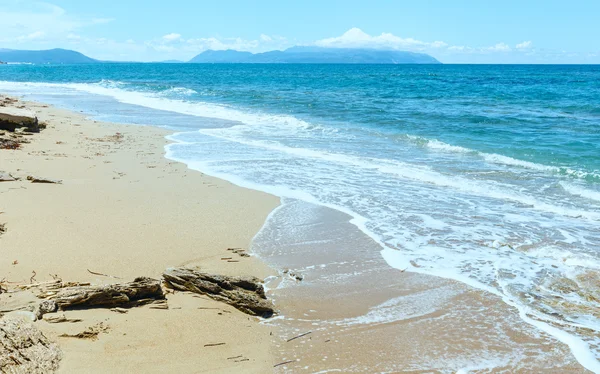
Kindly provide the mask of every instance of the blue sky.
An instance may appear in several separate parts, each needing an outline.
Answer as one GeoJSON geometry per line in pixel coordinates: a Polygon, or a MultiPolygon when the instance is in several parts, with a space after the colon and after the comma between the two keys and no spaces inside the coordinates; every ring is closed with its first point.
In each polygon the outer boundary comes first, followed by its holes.
{"type": "Polygon", "coordinates": [[[600,63],[600,0],[594,0],[528,0],[515,1],[437,0],[388,1],[384,0],[354,1],[323,0],[283,1],[262,0],[250,1],[220,0],[110,0],[94,1],[72,0],[50,0],[46,2],[27,0],[0,0],[0,48],[29,49],[43,49],[59,47],[77,50],[99,59],[152,61],[170,59],[186,60],[207,49],[235,49],[256,52],[285,48],[295,45],[318,45],[334,47],[361,47],[406,50],[428,53],[445,63],[600,63]]]}

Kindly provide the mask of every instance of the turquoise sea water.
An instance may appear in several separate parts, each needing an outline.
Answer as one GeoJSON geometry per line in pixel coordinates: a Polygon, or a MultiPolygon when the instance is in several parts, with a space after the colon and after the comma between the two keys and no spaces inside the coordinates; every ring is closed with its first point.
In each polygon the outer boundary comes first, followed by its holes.
{"type": "Polygon", "coordinates": [[[455,279],[496,294],[520,310],[524,320],[564,341],[583,365],[599,372],[600,316],[600,251],[600,66],[510,66],[272,65],[104,64],[72,66],[9,65],[0,67],[0,92],[17,94],[84,111],[104,120],[164,126],[177,130],[166,156],[187,163],[190,167],[256,189],[337,209],[354,217],[352,222],[381,245],[382,254],[390,266],[455,279]]]}

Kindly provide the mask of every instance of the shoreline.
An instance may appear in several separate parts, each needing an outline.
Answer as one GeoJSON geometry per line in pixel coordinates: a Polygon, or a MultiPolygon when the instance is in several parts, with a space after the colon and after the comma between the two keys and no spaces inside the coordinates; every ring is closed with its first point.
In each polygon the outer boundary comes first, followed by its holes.
{"type": "MultiPolygon", "coordinates": [[[[285,311],[284,322],[277,321],[267,321],[260,327],[279,330],[278,336],[269,340],[269,349],[279,351],[271,354],[271,363],[283,362],[291,357],[298,361],[280,369],[284,370],[293,368],[298,371],[327,370],[332,367],[326,360],[330,357],[341,361],[347,370],[352,361],[375,368],[388,362],[399,365],[395,369],[411,368],[419,370],[414,361],[420,353],[410,350],[410,342],[401,337],[406,334],[413,335],[423,331],[423,321],[430,323],[426,329],[429,335],[418,343],[435,353],[443,345],[449,346],[459,339],[467,351],[455,350],[456,355],[474,353],[475,356],[490,353],[469,342],[469,336],[453,326],[468,328],[470,324],[476,325],[475,330],[485,328],[494,329],[493,325],[484,320],[471,320],[476,317],[471,309],[485,308],[486,318],[491,316],[491,321],[501,321],[507,312],[511,321],[505,332],[510,343],[517,335],[516,341],[524,341],[528,345],[546,345],[555,340],[545,336],[540,339],[534,337],[535,331],[526,327],[526,337],[519,337],[520,331],[517,325],[513,326],[515,313],[507,306],[482,292],[450,280],[414,273],[405,273],[386,264],[375,242],[347,217],[348,214],[336,210],[332,221],[348,230],[349,225],[361,232],[354,236],[356,241],[348,244],[364,251],[369,248],[369,261],[377,264],[375,268],[381,273],[366,282],[368,287],[356,289],[366,293],[362,305],[357,305],[353,298],[348,296],[343,288],[329,287],[326,282],[318,283],[314,280],[323,277],[324,281],[329,274],[320,274],[307,271],[308,281],[296,284],[291,288],[276,288],[272,290],[278,304],[285,311]],[[448,300],[430,305],[435,311],[424,314],[399,318],[386,322],[364,324],[360,321],[362,316],[368,316],[387,301],[396,298],[400,300],[397,305],[414,302],[422,297],[435,297],[436,293],[452,291],[448,300]],[[295,336],[323,321],[336,325],[332,328],[325,324],[306,340],[297,340],[298,344],[285,346],[277,338],[295,336]],[[371,356],[373,352],[367,350],[363,352],[364,346],[354,343],[360,337],[370,340],[370,345],[386,351],[384,356],[377,358],[371,356]],[[340,311],[329,306],[330,300],[320,298],[324,291],[347,309],[340,311]],[[401,341],[404,346],[389,348],[387,341],[401,341]],[[396,351],[409,357],[402,360],[392,357],[396,351]],[[438,336],[436,332],[450,329],[455,331],[445,333],[446,337],[438,336]],[[451,317],[450,322],[439,324],[436,319],[451,317]],[[316,314],[306,318],[307,309],[316,314]],[[385,290],[373,292],[385,284],[385,290]],[[329,336],[318,342],[317,338],[329,336]],[[428,341],[433,337],[440,341],[428,341]],[[327,344],[333,340],[337,345],[327,344]],[[351,327],[358,324],[359,328],[351,327]]],[[[159,168],[154,161],[161,156],[164,164],[171,165],[176,164],[178,171],[173,175],[185,174],[187,178],[198,173],[204,179],[195,178],[198,184],[209,185],[203,189],[208,193],[215,187],[219,189],[228,184],[233,191],[244,190],[250,195],[265,196],[267,200],[280,200],[275,196],[230,182],[218,177],[210,177],[200,171],[188,167],[185,163],[166,158],[169,143],[168,136],[171,131],[151,126],[133,126],[99,122],[92,119],[84,119],[83,115],[50,107],[52,109],[81,121],[113,131],[118,128],[124,135],[152,137],[148,134],[162,135],[163,152],[143,155],[153,159],[152,164],[140,163],[153,170],[159,168]]],[[[280,262],[277,257],[262,256],[260,242],[256,251],[258,259],[249,267],[256,272],[260,268],[260,274],[253,273],[264,279],[269,275],[276,275],[272,269],[265,269],[269,264],[279,269],[286,268],[290,264],[301,265],[304,259],[283,255],[280,262]]],[[[268,233],[263,232],[270,218],[283,209],[283,204],[276,204],[267,213],[263,213],[262,223],[253,233],[247,232],[250,238],[243,247],[248,248],[250,241],[268,233]]],[[[223,268],[219,260],[204,258],[193,258],[177,265],[191,265],[200,264],[216,271],[226,272],[235,268],[229,265],[223,268]]],[[[314,248],[307,248],[309,256],[303,256],[313,262],[306,267],[314,266],[323,258],[325,263],[330,262],[337,256],[347,255],[332,246],[330,255],[314,252],[314,248]]],[[[564,365],[554,356],[553,361],[554,368],[560,367],[578,373],[578,364],[567,361],[564,365]]],[[[340,269],[340,276],[356,271],[356,267],[340,269]]],[[[486,344],[494,342],[494,338],[505,339],[504,334],[487,339],[486,344]]],[[[260,370],[273,370],[272,366],[264,365],[260,370]]],[[[187,211],[189,207],[182,207],[176,213],[187,211]]],[[[568,354],[564,347],[560,347],[561,354],[568,354]]],[[[293,235],[283,236],[293,242],[293,235]]],[[[383,312],[394,312],[385,306],[383,312]]],[[[356,263],[365,259],[357,256],[356,263]]],[[[78,275],[85,278],[85,270],[78,275]]],[[[46,106],[39,103],[27,103],[34,105],[46,106]]],[[[42,133],[37,135],[41,139],[46,134],[42,133]]],[[[374,270],[364,268],[365,273],[374,270]]],[[[115,133],[108,132],[106,136],[111,136],[115,133]]],[[[116,175],[120,179],[129,177],[116,175]]],[[[53,175],[44,175],[48,177],[61,177],[53,175]]],[[[540,368],[538,362],[532,366],[540,368]]],[[[103,272],[109,272],[104,269],[97,269],[103,272]]],[[[363,279],[358,276],[354,281],[363,279]]],[[[237,274],[237,269],[230,275],[237,274]]],[[[382,370],[390,367],[381,366],[382,370]]]]}
{"type": "MultiPolygon", "coordinates": [[[[433,279],[434,288],[447,282],[451,284],[458,284],[461,289],[461,293],[470,293],[477,294],[476,298],[485,300],[483,304],[501,310],[509,315],[511,320],[509,328],[516,334],[519,329],[527,330],[529,335],[534,336],[540,333],[544,340],[549,339],[565,346],[569,356],[573,356],[576,362],[573,367],[581,366],[581,370],[594,372],[598,369],[596,360],[591,352],[587,342],[577,336],[562,330],[548,321],[536,317],[534,311],[513,301],[493,289],[467,277],[458,277],[454,275],[440,274],[433,274],[423,271],[404,259],[402,254],[398,251],[386,246],[380,239],[367,228],[363,217],[342,207],[321,203],[294,191],[289,195],[290,191],[280,192],[274,187],[269,187],[242,180],[232,175],[207,172],[205,170],[190,168],[192,169],[232,183],[237,186],[278,196],[282,199],[298,200],[337,212],[347,217],[347,222],[364,236],[377,245],[373,248],[380,256],[392,272],[403,273],[411,267],[410,273],[417,277],[422,277],[421,282],[426,283],[433,279]]],[[[308,368],[299,362],[303,359],[297,355],[298,362],[295,367],[296,371],[308,368]]],[[[185,160],[168,157],[169,150],[167,145],[165,157],[186,164],[185,160]]],[[[282,269],[289,269],[287,263],[279,263],[276,267],[282,269]]],[[[283,208],[284,202],[271,213],[270,217],[279,209],[283,208]]],[[[284,349],[283,356],[288,357],[291,353],[284,349]]],[[[365,308],[356,308],[355,310],[366,312],[365,308]]],[[[314,364],[314,360],[303,360],[309,363],[314,364]]],[[[176,139],[172,139],[174,144],[179,143],[176,139]]],[[[579,372],[575,369],[570,367],[569,370],[579,372]]],[[[168,137],[174,136],[183,132],[179,132],[168,137]]],[[[328,369],[319,367],[322,371],[328,369]]],[[[276,266],[272,262],[268,265],[276,266]]],[[[262,259],[268,262],[267,258],[262,259]]]]}
{"type": "MultiPolygon", "coordinates": [[[[16,150],[1,150],[0,169],[21,178],[29,174],[62,180],[62,185],[32,184],[25,180],[0,183],[0,222],[6,224],[6,231],[0,238],[0,274],[12,283],[52,280],[51,275],[59,275],[63,280],[101,284],[112,283],[115,279],[93,274],[102,273],[129,281],[138,276],[160,277],[161,272],[171,266],[199,266],[206,271],[227,275],[253,275],[263,279],[275,272],[254,257],[241,257],[229,262],[220,259],[230,253],[227,248],[247,248],[271,211],[279,205],[278,198],[261,192],[245,189],[187,168],[186,164],[170,161],[163,156],[169,130],[148,126],[133,126],[95,121],[82,115],[40,103],[23,101],[19,104],[36,111],[40,122],[47,122],[47,129],[26,138],[31,142],[16,150]]],[[[200,368],[221,372],[263,372],[273,370],[270,329],[228,305],[203,298],[184,297],[180,293],[168,296],[170,310],[154,310],[147,307],[135,308],[123,315],[102,309],[65,312],[69,318],[81,318],[83,323],[51,325],[43,321],[35,323],[47,336],[58,342],[65,355],[58,372],[86,371],[113,372],[125,369],[140,372],[158,372],[166,370],[194,371],[200,368]],[[102,322],[110,328],[95,341],[59,338],[60,334],[78,331],[102,322]],[[223,347],[202,348],[203,343],[226,342],[223,347]],[[234,363],[226,358],[241,355],[249,360],[234,363]]]]}

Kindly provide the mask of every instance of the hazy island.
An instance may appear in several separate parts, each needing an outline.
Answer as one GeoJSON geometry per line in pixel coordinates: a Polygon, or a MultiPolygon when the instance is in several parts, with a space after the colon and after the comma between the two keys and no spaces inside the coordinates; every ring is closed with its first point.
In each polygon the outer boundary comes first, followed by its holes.
{"type": "MultiPolygon", "coordinates": [[[[250,52],[233,50],[207,50],[192,58],[188,63],[286,63],[309,64],[441,64],[438,60],[427,54],[403,51],[356,48],[330,48],[297,46],[282,51],[278,50],[254,54],[250,52]]],[[[56,64],[83,64],[109,62],[94,59],[76,51],[61,49],[41,50],[37,51],[23,50],[0,49],[0,61],[11,63],[56,64]]],[[[164,63],[180,63],[183,61],[173,60],[168,60],[164,63]]]]}

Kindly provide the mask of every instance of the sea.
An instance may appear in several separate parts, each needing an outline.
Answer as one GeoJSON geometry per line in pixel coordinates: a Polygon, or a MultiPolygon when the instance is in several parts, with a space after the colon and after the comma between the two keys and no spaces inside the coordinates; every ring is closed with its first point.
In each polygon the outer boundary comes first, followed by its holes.
{"type": "MultiPolygon", "coordinates": [[[[108,63],[81,65],[0,65],[0,92],[80,111],[95,119],[135,125],[159,126],[173,130],[165,157],[187,164],[192,169],[282,198],[282,206],[271,215],[261,235],[269,238],[269,227],[302,227],[302,237],[314,245],[335,242],[320,225],[301,225],[326,211],[340,213],[351,229],[360,231],[374,244],[368,252],[345,245],[336,257],[381,258],[390,269],[450,279],[496,297],[519,314],[521,322],[565,344],[581,366],[600,373],[600,66],[501,65],[160,64],[108,63]],[[319,230],[319,239],[311,238],[311,229],[319,230]]],[[[300,271],[320,266],[307,259],[300,271]]],[[[348,236],[336,229],[336,238],[348,236]]]]}

